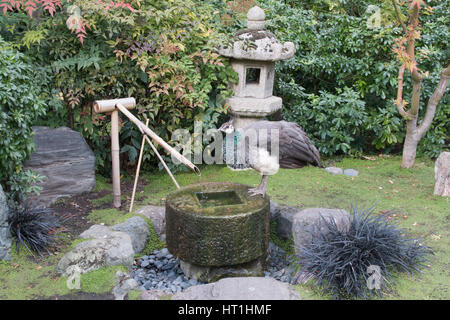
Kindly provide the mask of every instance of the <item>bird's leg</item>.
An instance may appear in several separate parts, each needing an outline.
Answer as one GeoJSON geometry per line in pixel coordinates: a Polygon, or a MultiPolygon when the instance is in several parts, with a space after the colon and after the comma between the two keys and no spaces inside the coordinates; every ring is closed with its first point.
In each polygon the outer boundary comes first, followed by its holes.
{"type": "Polygon", "coordinates": [[[267,175],[263,175],[260,184],[259,183],[258,187],[249,189],[249,194],[252,196],[258,195],[262,195],[264,197],[266,193],[267,183],[269,176],[267,175]]]}

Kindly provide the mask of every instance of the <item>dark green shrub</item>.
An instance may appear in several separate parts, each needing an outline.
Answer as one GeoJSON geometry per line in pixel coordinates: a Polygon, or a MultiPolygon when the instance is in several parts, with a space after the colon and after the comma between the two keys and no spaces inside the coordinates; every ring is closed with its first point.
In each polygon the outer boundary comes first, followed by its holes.
{"type": "Polygon", "coordinates": [[[21,247],[25,247],[32,255],[35,252],[41,255],[45,252],[49,253],[49,250],[55,241],[57,234],[63,231],[62,223],[63,221],[59,218],[49,209],[41,209],[39,208],[31,209],[15,207],[12,211],[9,221],[9,229],[16,245],[16,251],[19,252],[21,247]]]}
{"type": "Polygon", "coordinates": [[[34,77],[35,71],[31,65],[25,62],[23,54],[9,48],[7,43],[0,38],[0,151],[0,182],[6,191],[12,192],[13,197],[20,196],[23,191],[30,191],[35,189],[29,189],[30,183],[38,177],[34,174],[29,172],[25,173],[22,169],[23,162],[29,157],[34,147],[32,130],[31,126],[36,117],[45,114],[45,110],[46,106],[40,96],[40,88],[36,78],[34,77]]]}
{"type": "Polygon", "coordinates": [[[342,90],[337,89],[337,95],[320,90],[319,95],[309,94],[304,94],[303,102],[294,106],[286,105],[284,112],[286,120],[300,123],[303,128],[307,128],[310,137],[316,141],[315,144],[322,155],[333,155],[339,153],[350,153],[352,145],[354,150],[358,147],[359,151],[363,151],[364,141],[360,141],[364,126],[368,120],[368,115],[365,109],[365,104],[357,92],[347,87],[342,90]]]}
{"type": "Polygon", "coordinates": [[[394,281],[393,272],[399,272],[420,273],[420,269],[425,266],[431,250],[427,247],[420,244],[418,240],[405,238],[404,231],[389,223],[384,216],[377,216],[373,214],[373,208],[358,211],[357,207],[352,207],[350,214],[350,224],[348,230],[343,230],[337,226],[333,219],[322,219],[316,230],[312,231],[311,241],[299,249],[298,257],[303,271],[313,275],[316,283],[320,289],[339,298],[367,298],[374,295],[382,295],[382,292],[390,288],[394,281]],[[373,272],[368,266],[379,266],[379,288],[369,288],[368,281],[373,272]]]}

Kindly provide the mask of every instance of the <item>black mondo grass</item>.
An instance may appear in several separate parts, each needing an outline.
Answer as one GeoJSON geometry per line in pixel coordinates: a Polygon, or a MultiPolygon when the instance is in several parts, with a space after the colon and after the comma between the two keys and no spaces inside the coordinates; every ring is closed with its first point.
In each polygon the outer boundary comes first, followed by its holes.
{"type": "Polygon", "coordinates": [[[298,256],[302,273],[311,275],[319,289],[339,299],[365,299],[375,296],[381,296],[392,287],[394,273],[401,272],[407,272],[411,274],[421,274],[420,270],[426,266],[431,249],[419,243],[419,240],[406,238],[403,230],[391,224],[382,216],[373,214],[373,207],[359,211],[357,207],[353,206],[350,212],[350,222],[347,228],[338,227],[333,219],[326,219],[322,217],[320,225],[311,232],[312,237],[310,241],[298,249],[298,256]]]}
{"type": "Polygon", "coordinates": [[[9,225],[10,231],[16,245],[16,251],[20,252],[20,247],[25,247],[33,256],[33,252],[38,253],[41,257],[44,252],[50,253],[49,249],[54,244],[57,234],[65,230],[62,226],[63,221],[56,216],[50,209],[42,208],[31,209],[25,208],[15,208],[12,212],[9,221],[9,225]]]}

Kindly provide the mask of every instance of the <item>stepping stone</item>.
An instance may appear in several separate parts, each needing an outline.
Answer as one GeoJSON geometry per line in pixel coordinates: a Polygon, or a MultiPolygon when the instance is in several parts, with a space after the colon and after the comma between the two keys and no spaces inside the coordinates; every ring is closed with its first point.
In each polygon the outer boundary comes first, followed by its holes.
{"type": "Polygon", "coordinates": [[[353,177],[358,176],[359,173],[360,172],[354,169],[345,169],[343,172],[343,174],[349,176],[353,177]]]}
{"type": "Polygon", "coordinates": [[[189,287],[184,292],[180,292],[173,295],[172,300],[302,300],[297,290],[289,284],[278,281],[272,278],[260,277],[233,277],[231,278],[225,278],[213,283],[189,287]]]}
{"type": "Polygon", "coordinates": [[[343,174],[343,170],[341,168],[335,167],[328,167],[326,168],[325,169],[325,170],[333,175],[339,174],[343,174]]]}

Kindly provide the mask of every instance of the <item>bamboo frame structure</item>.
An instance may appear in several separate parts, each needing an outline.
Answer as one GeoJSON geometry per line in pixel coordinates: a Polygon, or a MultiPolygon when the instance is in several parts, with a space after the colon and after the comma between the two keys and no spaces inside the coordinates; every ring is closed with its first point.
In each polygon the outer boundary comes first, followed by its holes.
{"type": "MultiPolygon", "coordinates": [[[[129,211],[131,214],[133,207],[134,201],[137,185],[139,177],[140,168],[144,150],[145,144],[145,135],[143,134],[138,162],[137,166],[135,179],[133,187],[132,195],[130,205],[129,211]]],[[[146,121],[146,126],[148,126],[149,120],[148,118],[146,121]]]]}
{"type": "MultiPolygon", "coordinates": [[[[135,117],[129,110],[134,109],[136,105],[135,99],[131,97],[127,98],[104,100],[98,100],[94,102],[94,109],[96,113],[107,113],[111,112],[111,143],[112,165],[113,189],[113,204],[115,208],[119,208],[121,205],[120,195],[121,197],[120,184],[120,165],[119,126],[119,111],[123,113],[129,120],[133,122],[144,135],[144,138],[150,145],[177,187],[178,189],[179,186],[172,174],[153,144],[148,137],[150,137],[160,145],[169,153],[192,170],[198,175],[201,175],[200,171],[196,166],[168,144],[145,124],[135,117]]],[[[137,166],[141,166],[139,162],[137,166]]]]}
{"type": "Polygon", "coordinates": [[[116,110],[111,113],[111,145],[112,167],[113,191],[113,203],[114,207],[119,208],[121,205],[121,200],[120,195],[121,197],[120,184],[120,157],[119,134],[119,112],[116,110]]]}

